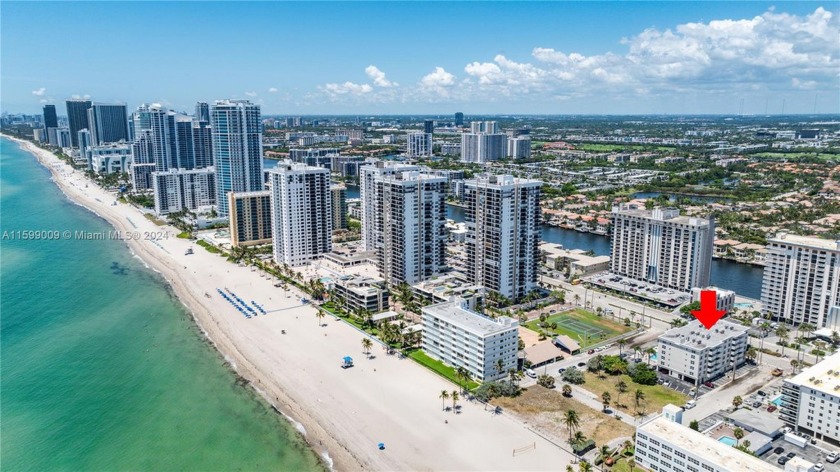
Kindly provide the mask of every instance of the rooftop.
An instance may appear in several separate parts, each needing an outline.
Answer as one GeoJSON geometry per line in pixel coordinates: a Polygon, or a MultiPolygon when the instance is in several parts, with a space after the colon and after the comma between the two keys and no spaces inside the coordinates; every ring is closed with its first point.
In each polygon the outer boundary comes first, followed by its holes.
{"type": "Polygon", "coordinates": [[[613,206],[612,213],[642,218],[659,221],[666,221],[670,223],[687,225],[700,227],[709,225],[709,219],[685,216],[679,216],[679,210],[675,208],[656,208],[649,210],[637,204],[623,204],[621,205],[613,206]]]}
{"type": "Polygon", "coordinates": [[[819,363],[804,370],[799,374],[786,381],[794,384],[808,387],[815,390],[835,396],[840,396],[840,352],[828,357],[827,357],[819,363]]]}
{"type": "Polygon", "coordinates": [[[464,307],[463,300],[454,300],[424,307],[422,310],[437,318],[457,326],[471,333],[484,337],[500,333],[511,329],[515,330],[518,326],[518,322],[511,318],[504,316],[494,319],[488,318],[464,307]]]}
{"type": "Polygon", "coordinates": [[[695,350],[699,350],[719,345],[728,339],[748,332],[748,327],[725,320],[721,320],[708,330],[699,322],[691,322],[684,326],[673,328],[668,330],[659,337],[660,340],[666,340],[677,345],[685,346],[695,350]]]}
{"type": "Polygon", "coordinates": [[[541,187],[543,183],[537,180],[518,178],[511,175],[479,174],[473,179],[466,180],[466,185],[479,186],[491,188],[497,188],[517,186],[536,186],[541,187]]]}
{"type": "Polygon", "coordinates": [[[666,439],[669,443],[731,471],[772,472],[779,472],[779,469],[751,455],[745,453],[691,429],[658,416],[652,420],[638,427],[637,431],[645,432],[660,438],[666,439]]]}
{"type": "Polygon", "coordinates": [[[776,237],[768,240],[768,244],[777,243],[803,246],[836,251],[840,251],[840,241],[835,241],[809,236],[804,236],[785,233],[779,233],[776,237]]]}

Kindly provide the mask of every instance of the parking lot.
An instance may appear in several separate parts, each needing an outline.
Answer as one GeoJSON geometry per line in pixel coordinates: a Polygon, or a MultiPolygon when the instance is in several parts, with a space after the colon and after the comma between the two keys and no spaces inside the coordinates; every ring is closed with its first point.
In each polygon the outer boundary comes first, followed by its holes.
{"type": "Polygon", "coordinates": [[[609,273],[602,273],[583,278],[585,282],[618,292],[648,300],[671,308],[675,308],[680,305],[690,300],[690,294],[641,281],[619,276],[609,273]]]}
{"type": "Polygon", "coordinates": [[[784,440],[782,436],[772,442],[772,448],[760,456],[761,459],[777,467],[785,467],[778,463],[779,458],[792,453],[814,464],[821,463],[825,466],[825,471],[832,472],[840,472],[840,462],[836,462],[832,464],[826,462],[825,458],[828,452],[838,450],[835,448],[829,448],[825,450],[818,446],[810,445],[803,448],[784,440]],[[780,453],[775,453],[778,447],[784,450],[780,453]]]}

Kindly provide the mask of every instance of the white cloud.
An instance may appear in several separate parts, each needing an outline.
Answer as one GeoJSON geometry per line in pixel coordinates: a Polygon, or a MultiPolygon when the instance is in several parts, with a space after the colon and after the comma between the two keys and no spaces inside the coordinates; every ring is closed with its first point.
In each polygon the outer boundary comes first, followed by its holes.
{"type": "Polygon", "coordinates": [[[257,92],[253,91],[246,91],[245,94],[246,96],[251,97],[255,97],[258,95],[257,92]]]}
{"type": "Polygon", "coordinates": [[[42,103],[48,103],[51,101],[47,99],[40,99],[39,102],[42,103]]]}
{"type": "Polygon", "coordinates": [[[442,67],[435,67],[434,71],[424,76],[420,81],[421,86],[428,88],[441,87],[450,87],[455,85],[455,76],[447,71],[442,67]]]}
{"type": "Polygon", "coordinates": [[[383,72],[374,65],[369,65],[365,70],[366,75],[372,79],[374,84],[379,87],[394,87],[399,85],[398,83],[387,80],[384,72],[383,72]]]}
{"type": "Polygon", "coordinates": [[[278,92],[278,89],[274,87],[270,87],[267,92],[274,93],[278,92]]]}
{"type": "Polygon", "coordinates": [[[42,87],[39,87],[41,88],[32,91],[32,94],[38,96],[43,96],[46,92],[46,88],[42,87]]]}
{"type": "Polygon", "coordinates": [[[341,95],[350,94],[354,95],[367,94],[373,91],[373,87],[368,84],[358,84],[348,81],[342,84],[332,83],[326,84],[322,89],[331,95],[341,95]]]}

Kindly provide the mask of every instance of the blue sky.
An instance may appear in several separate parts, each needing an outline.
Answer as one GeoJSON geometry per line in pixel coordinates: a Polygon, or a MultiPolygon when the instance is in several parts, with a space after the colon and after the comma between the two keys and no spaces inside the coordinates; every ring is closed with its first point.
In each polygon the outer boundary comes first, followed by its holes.
{"type": "Polygon", "coordinates": [[[61,103],[72,96],[90,96],[93,100],[127,102],[131,108],[142,102],[158,102],[179,110],[191,110],[195,101],[246,97],[262,104],[264,114],[398,114],[505,113],[738,113],[742,99],[744,113],[780,113],[804,113],[823,112],[840,112],[840,11],[835,3],[702,2],[418,3],[341,2],[289,3],[9,2],[0,2],[0,109],[10,112],[37,112],[44,103],[61,103]]]}

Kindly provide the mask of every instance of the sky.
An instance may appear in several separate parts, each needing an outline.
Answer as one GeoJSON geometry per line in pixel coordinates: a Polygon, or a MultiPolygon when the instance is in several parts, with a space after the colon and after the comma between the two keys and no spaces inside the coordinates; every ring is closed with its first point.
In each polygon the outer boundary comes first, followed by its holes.
{"type": "Polygon", "coordinates": [[[62,115],[66,98],[89,97],[95,101],[121,101],[133,108],[142,103],[160,103],[173,109],[191,112],[195,102],[229,98],[249,99],[261,105],[263,114],[294,115],[327,114],[504,114],[719,114],[840,113],[840,9],[837,2],[454,2],[309,2],[182,2],[24,2],[0,1],[0,112],[39,113],[43,104],[54,102],[62,115]]]}

